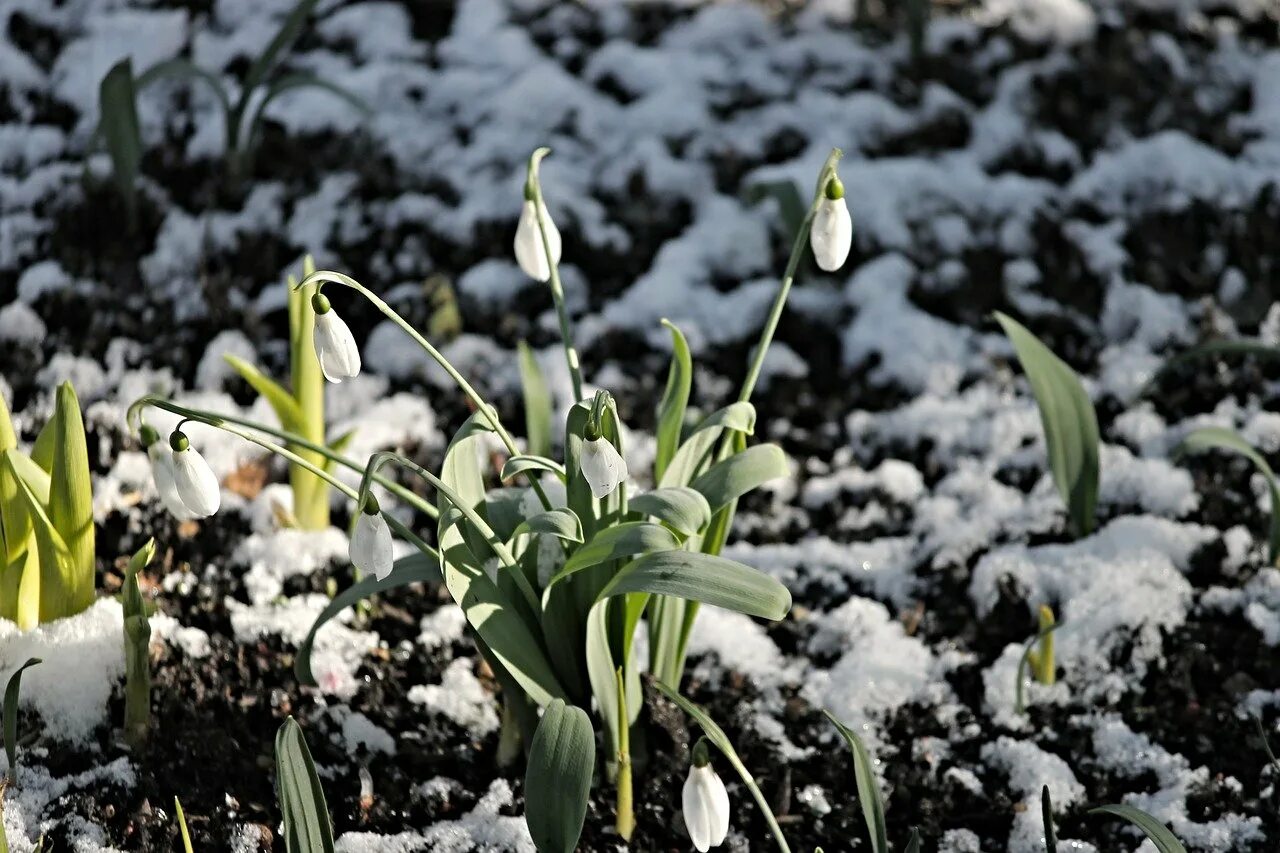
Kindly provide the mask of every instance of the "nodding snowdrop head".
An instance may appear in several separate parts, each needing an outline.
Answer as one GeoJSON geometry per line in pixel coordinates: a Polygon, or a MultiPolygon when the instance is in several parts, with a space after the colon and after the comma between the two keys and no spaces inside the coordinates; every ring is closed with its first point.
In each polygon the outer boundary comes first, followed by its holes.
{"type": "Polygon", "coordinates": [[[202,456],[192,448],[186,435],[178,429],[170,435],[171,461],[175,486],[178,498],[195,518],[211,517],[218,509],[220,504],[220,485],[218,479],[202,456]]]}
{"type": "Polygon", "coordinates": [[[810,231],[811,247],[818,265],[822,270],[830,272],[838,270],[845,262],[850,251],[852,239],[852,222],[844,196],[844,187],[838,177],[833,176],[828,182],[815,214],[810,231]]]}
{"type": "Polygon", "coordinates": [[[584,442],[580,457],[580,469],[596,499],[601,499],[612,493],[621,484],[628,478],[628,468],[625,460],[613,444],[602,436],[595,425],[589,425],[584,434],[584,442]]]}
{"type": "Polygon", "coordinates": [[[173,454],[168,446],[160,440],[159,434],[151,425],[143,424],[141,428],[141,439],[151,463],[153,476],[157,491],[165,508],[178,520],[188,520],[195,517],[179,496],[175,477],[174,460],[173,454]]]}
{"type": "Polygon", "coordinates": [[[537,202],[531,187],[526,187],[526,199],[523,204],[517,227],[514,245],[515,254],[519,265],[526,275],[540,282],[545,282],[551,277],[551,264],[559,264],[562,250],[561,237],[544,204],[537,202]],[[538,223],[539,206],[545,223],[551,259],[549,264],[538,223]]]}
{"type": "Polygon", "coordinates": [[[311,299],[315,315],[314,336],[314,347],[323,374],[328,381],[336,383],[358,376],[361,369],[360,353],[350,329],[332,308],[329,299],[320,292],[316,292],[311,299]]]}
{"type": "Polygon", "coordinates": [[[393,547],[391,534],[386,521],[381,514],[379,503],[373,494],[366,495],[349,544],[349,557],[354,567],[363,573],[375,575],[379,581],[383,580],[391,573],[393,562],[393,547]]]}
{"type": "Polygon", "coordinates": [[[682,809],[687,830],[695,849],[702,853],[723,843],[727,835],[730,817],[730,804],[725,786],[709,763],[708,752],[705,739],[700,739],[693,751],[692,765],[682,792],[682,809]]]}

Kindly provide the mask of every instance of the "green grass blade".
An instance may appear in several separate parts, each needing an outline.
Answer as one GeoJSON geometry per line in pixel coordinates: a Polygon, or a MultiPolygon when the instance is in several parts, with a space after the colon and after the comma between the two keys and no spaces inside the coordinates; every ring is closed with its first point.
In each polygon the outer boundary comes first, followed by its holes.
{"type": "Polygon", "coordinates": [[[656,438],[657,447],[654,465],[654,482],[661,482],[664,474],[679,447],[692,380],[692,359],[686,339],[678,328],[664,318],[661,322],[671,331],[673,352],[666,388],[658,407],[656,438]]]}
{"type": "Polygon", "coordinates": [[[871,840],[873,853],[888,853],[887,832],[882,799],[877,785],[872,758],[863,741],[857,734],[842,723],[829,711],[823,711],[846,742],[854,758],[855,777],[858,796],[871,840]]]}
{"type": "Polygon", "coordinates": [[[518,345],[518,360],[523,392],[524,409],[529,455],[545,457],[550,457],[552,450],[552,402],[544,375],[533,352],[523,340],[518,345]]]}
{"type": "Polygon", "coordinates": [[[526,821],[538,853],[571,853],[576,848],[585,818],[595,762],[595,733],[588,715],[581,709],[557,699],[548,706],[538,726],[530,749],[525,781],[526,821]]]}
{"type": "Polygon", "coordinates": [[[922,841],[918,828],[913,828],[909,841],[905,849],[905,853],[920,853],[922,841]]]}
{"type": "Polygon", "coordinates": [[[1186,853],[1186,849],[1166,826],[1147,813],[1126,804],[1114,804],[1103,806],[1090,810],[1089,814],[1109,814],[1123,818],[1139,828],[1152,842],[1159,853],[1186,853]]]}
{"type": "Polygon", "coordinates": [[[1099,477],[1099,431],[1094,407],[1075,372],[1023,326],[1008,316],[998,312],[994,314],[1012,343],[1024,370],[1039,408],[1053,478],[1066,506],[1075,533],[1081,536],[1089,534],[1094,529],[1099,477]]]}
{"type": "Polygon", "coordinates": [[[333,853],[334,847],[331,821],[324,795],[311,755],[300,727],[290,716],[278,731],[275,743],[278,797],[283,821],[283,834],[287,853],[333,853]]]}
{"type": "Polygon", "coordinates": [[[21,679],[23,671],[30,667],[42,663],[41,659],[32,657],[11,674],[6,687],[3,704],[3,732],[4,746],[9,767],[9,781],[16,780],[17,761],[16,756],[17,734],[17,719],[21,679]]]}

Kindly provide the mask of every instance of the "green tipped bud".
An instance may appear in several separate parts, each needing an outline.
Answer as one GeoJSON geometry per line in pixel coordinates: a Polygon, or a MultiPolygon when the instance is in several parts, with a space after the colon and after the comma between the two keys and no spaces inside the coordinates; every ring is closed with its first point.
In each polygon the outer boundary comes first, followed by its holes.
{"type": "Polygon", "coordinates": [[[144,449],[149,448],[161,437],[158,432],[154,427],[144,423],[140,429],[140,440],[144,449]]]}
{"type": "Polygon", "coordinates": [[[186,435],[179,430],[174,430],[171,434],[169,441],[171,449],[175,452],[182,452],[187,450],[190,446],[190,442],[186,435]]]}
{"type": "Polygon", "coordinates": [[[837,176],[833,176],[828,182],[825,189],[825,194],[826,198],[833,201],[843,198],[845,193],[843,184],[837,176]]]}
{"type": "Polygon", "coordinates": [[[324,315],[331,311],[331,304],[329,299],[318,291],[311,296],[311,303],[313,310],[316,315],[324,315]]]}
{"type": "Polygon", "coordinates": [[[692,751],[692,762],[693,766],[698,768],[705,767],[709,764],[709,752],[706,739],[700,738],[695,745],[692,751]]]}
{"type": "Polygon", "coordinates": [[[362,506],[362,511],[368,515],[378,515],[380,512],[380,505],[378,499],[371,491],[365,497],[362,506]]]}
{"type": "Polygon", "coordinates": [[[532,202],[536,200],[537,193],[532,179],[530,179],[525,181],[523,192],[524,200],[532,202]]]}
{"type": "Polygon", "coordinates": [[[601,434],[598,423],[593,420],[589,420],[583,431],[583,436],[586,441],[595,441],[601,438],[601,434]]]}

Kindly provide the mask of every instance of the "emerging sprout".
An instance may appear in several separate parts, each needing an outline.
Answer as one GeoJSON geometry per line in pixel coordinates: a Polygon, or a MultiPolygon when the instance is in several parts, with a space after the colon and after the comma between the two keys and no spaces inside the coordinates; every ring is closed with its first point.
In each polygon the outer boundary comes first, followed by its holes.
{"type": "Polygon", "coordinates": [[[390,530],[380,511],[379,503],[373,495],[369,493],[365,500],[350,541],[349,556],[352,563],[362,573],[375,575],[379,581],[383,580],[390,574],[393,562],[392,539],[390,530]]]}
{"type": "Polygon", "coordinates": [[[122,592],[124,657],[126,666],[125,715],[124,733],[129,744],[135,751],[145,747],[151,727],[151,683],[149,654],[151,630],[137,575],[153,558],[155,551],[155,540],[149,540],[131,559],[128,565],[122,592]]]}
{"type": "Polygon", "coordinates": [[[695,848],[702,853],[723,843],[728,831],[730,816],[730,805],[726,788],[714,769],[709,764],[708,750],[705,739],[700,739],[693,750],[692,765],[682,793],[682,809],[690,838],[695,848]]]}
{"type": "Polygon", "coordinates": [[[17,769],[16,749],[17,745],[17,717],[22,673],[28,668],[42,663],[40,658],[30,658],[11,675],[5,689],[2,714],[3,743],[9,767],[7,779],[11,782],[16,781],[17,769]]]}
{"type": "Polygon", "coordinates": [[[192,448],[186,435],[179,430],[174,430],[169,439],[172,452],[173,475],[179,499],[194,516],[200,518],[211,516],[218,510],[220,503],[220,488],[218,479],[202,456],[192,448]]]}
{"type": "Polygon", "coordinates": [[[1036,681],[1047,686],[1052,686],[1056,680],[1056,668],[1053,629],[1055,625],[1054,613],[1048,605],[1040,605],[1038,617],[1038,628],[1039,632],[1038,649],[1031,650],[1028,655],[1028,661],[1036,681]]]}
{"type": "Polygon", "coordinates": [[[852,239],[852,221],[844,196],[844,187],[838,177],[832,176],[826,185],[823,197],[818,204],[810,233],[811,246],[818,265],[822,270],[830,272],[838,270],[845,262],[850,251],[852,239]]]}
{"type": "Polygon", "coordinates": [[[322,293],[316,292],[312,297],[312,305],[315,315],[314,339],[315,351],[325,378],[336,384],[359,375],[361,367],[360,353],[349,327],[332,309],[330,302],[322,293]]]}

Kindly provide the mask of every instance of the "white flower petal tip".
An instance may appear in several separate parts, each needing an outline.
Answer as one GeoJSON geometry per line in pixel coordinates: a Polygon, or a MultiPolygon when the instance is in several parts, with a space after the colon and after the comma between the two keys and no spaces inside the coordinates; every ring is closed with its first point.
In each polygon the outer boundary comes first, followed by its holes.
{"type": "MultiPolygon", "coordinates": [[[[322,312],[317,311],[315,319],[314,336],[314,347],[322,372],[327,380],[336,384],[359,375],[361,368],[361,360],[360,353],[353,336],[347,324],[331,308],[322,312]]],[[[324,305],[328,304],[326,299],[324,305]]]]}
{"type": "Polygon", "coordinates": [[[376,511],[372,513],[361,511],[351,538],[349,548],[349,556],[352,564],[363,573],[375,575],[379,581],[384,580],[391,572],[393,564],[393,546],[391,532],[385,519],[376,511]]]}
{"type": "Polygon", "coordinates": [[[514,246],[517,262],[526,275],[540,282],[549,280],[551,273],[551,264],[559,264],[561,257],[562,245],[560,233],[543,204],[541,210],[547,229],[547,241],[550,245],[551,263],[548,263],[547,256],[538,225],[536,203],[527,199],[523,204],[517,227],[514,246]]]}
{"type": "Polygon", "coordinates": [[[691,769],[682,791],[682,808],[687,830],[695,849],[702,853],[721,845],[727,836],[730,818],[730,808],[727,790],[717,774],[708,764],[700,767],[695,765],[691,769]]]}
{"type": "Polygon", "coordinates": [[[612,493],[628,476],[628,468],[625,460],[611,442],[603,438],[584,441],[580,459],[580,468],[595,498],[600,499],[612,493]]]}
{"type": "Polygon", "coordinates": [[[173,453],[161,441],[154,441],[146,450],[151,463],[153,478],[160,498],[167,511],[179,520],[189,520],[196,517],[183,502],[178,491],[175,477],[173,453]]]}
{"type": "Polygon", "coordinates": [[[177,495],[183,504],[195,518],[203,518],[211,516],[216,513],[220,505],[220,485],[217,477],[207,463],[199,453],[188,446],[181,450],[174,450],[172,454],[172,471],[177,495]]]}
{"type": "Polygon", "coordinates": [[[843,266],[850,252],[853,231],[851,218],[841,186],[838,198],[831,198],[829,191],[819,203],[810,231],[810,243],[816,262],[821,269],[828,272],[834,272],[843,266]]]}

